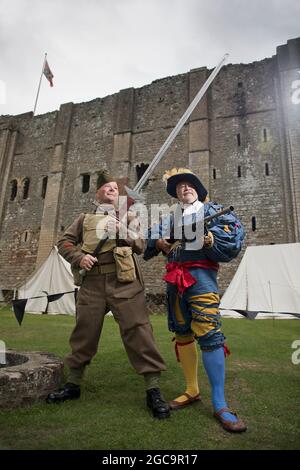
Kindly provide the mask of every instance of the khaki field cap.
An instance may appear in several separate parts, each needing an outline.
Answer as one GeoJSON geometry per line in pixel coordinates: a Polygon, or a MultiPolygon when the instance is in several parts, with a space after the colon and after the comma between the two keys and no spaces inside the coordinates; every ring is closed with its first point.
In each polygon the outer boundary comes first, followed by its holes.
{"type": "Polygon", "coordinates": [[[198,195],[198,199],[203,203],[207,195],[207,191],[203,185],[200,180],[193,172],[188,169],[184,168],[173,168],[170,170],[166,171],[163,177],[163,181],[167,184],[167,193],[173,197],[177,198],[176,189],[177,184],[183,181],[187,181],[193,185],[198,195]]]}
{"type": "Polygon", "coordinates": [[[97,186],[97,190],[102,186],[107,183],[114,182],[116,181],[115,177],[111,176],[107,170],[103,170],[98,173],[97,186]]]}

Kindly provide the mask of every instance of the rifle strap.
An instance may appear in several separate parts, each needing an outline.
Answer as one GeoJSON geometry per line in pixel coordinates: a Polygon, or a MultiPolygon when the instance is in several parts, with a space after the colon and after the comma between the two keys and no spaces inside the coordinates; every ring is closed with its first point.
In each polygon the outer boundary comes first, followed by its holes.
{"type": "Polygon", "coordinates": [[[96,247],[92,255],[92,256],[97,257],[101,250],[104,245],[108,239],[109,237],[108,233],[105,233],[104,235],[99,242],[96,247]]]}

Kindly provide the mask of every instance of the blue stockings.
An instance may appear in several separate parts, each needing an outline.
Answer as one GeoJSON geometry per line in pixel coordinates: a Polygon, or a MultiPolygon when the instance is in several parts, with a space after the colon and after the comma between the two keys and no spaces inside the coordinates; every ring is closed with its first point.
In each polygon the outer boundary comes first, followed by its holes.
{"type": "MultiPolygon", "coordinates": [[[[202,351],[202,358],[204,366],[210,382],[212,394],[212,402],[215,412],[219,411],[222,408],[227,407],[224,394],[225,374],[225,360],[223,347],[221,347],[210,351],[202,351]]],[[[225,412],[220,415],[225,419],[232,422],[238,422],[237,418],[231,413],[225,412]]]]}

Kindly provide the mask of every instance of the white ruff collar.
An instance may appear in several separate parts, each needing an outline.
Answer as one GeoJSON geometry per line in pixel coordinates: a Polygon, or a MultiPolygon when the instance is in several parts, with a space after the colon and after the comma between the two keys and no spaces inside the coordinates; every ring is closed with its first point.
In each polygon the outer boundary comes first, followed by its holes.
{"type": "Polygon", "coordinates": [[[196,199],[193,203],[185,204],[178,202],[182,210],[183,208],[183,213],[182,215],[184,216],[199,212],[202,207],[203,207],[203,203],[196,199]]]}

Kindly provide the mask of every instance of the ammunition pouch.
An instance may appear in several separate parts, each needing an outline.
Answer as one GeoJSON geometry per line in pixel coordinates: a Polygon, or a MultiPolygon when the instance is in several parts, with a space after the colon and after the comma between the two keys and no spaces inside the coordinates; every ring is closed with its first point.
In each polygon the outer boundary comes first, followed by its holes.
{"type": "Polygon", "coordinates": [[[126,283],[133,282],[136,278],[136,270],[132,252],[132,248],[128,246],[123,247],[115,247],[113,250],[113,254],[116,266],[116,274],[118,281],[122,283],[126,283]]]}

